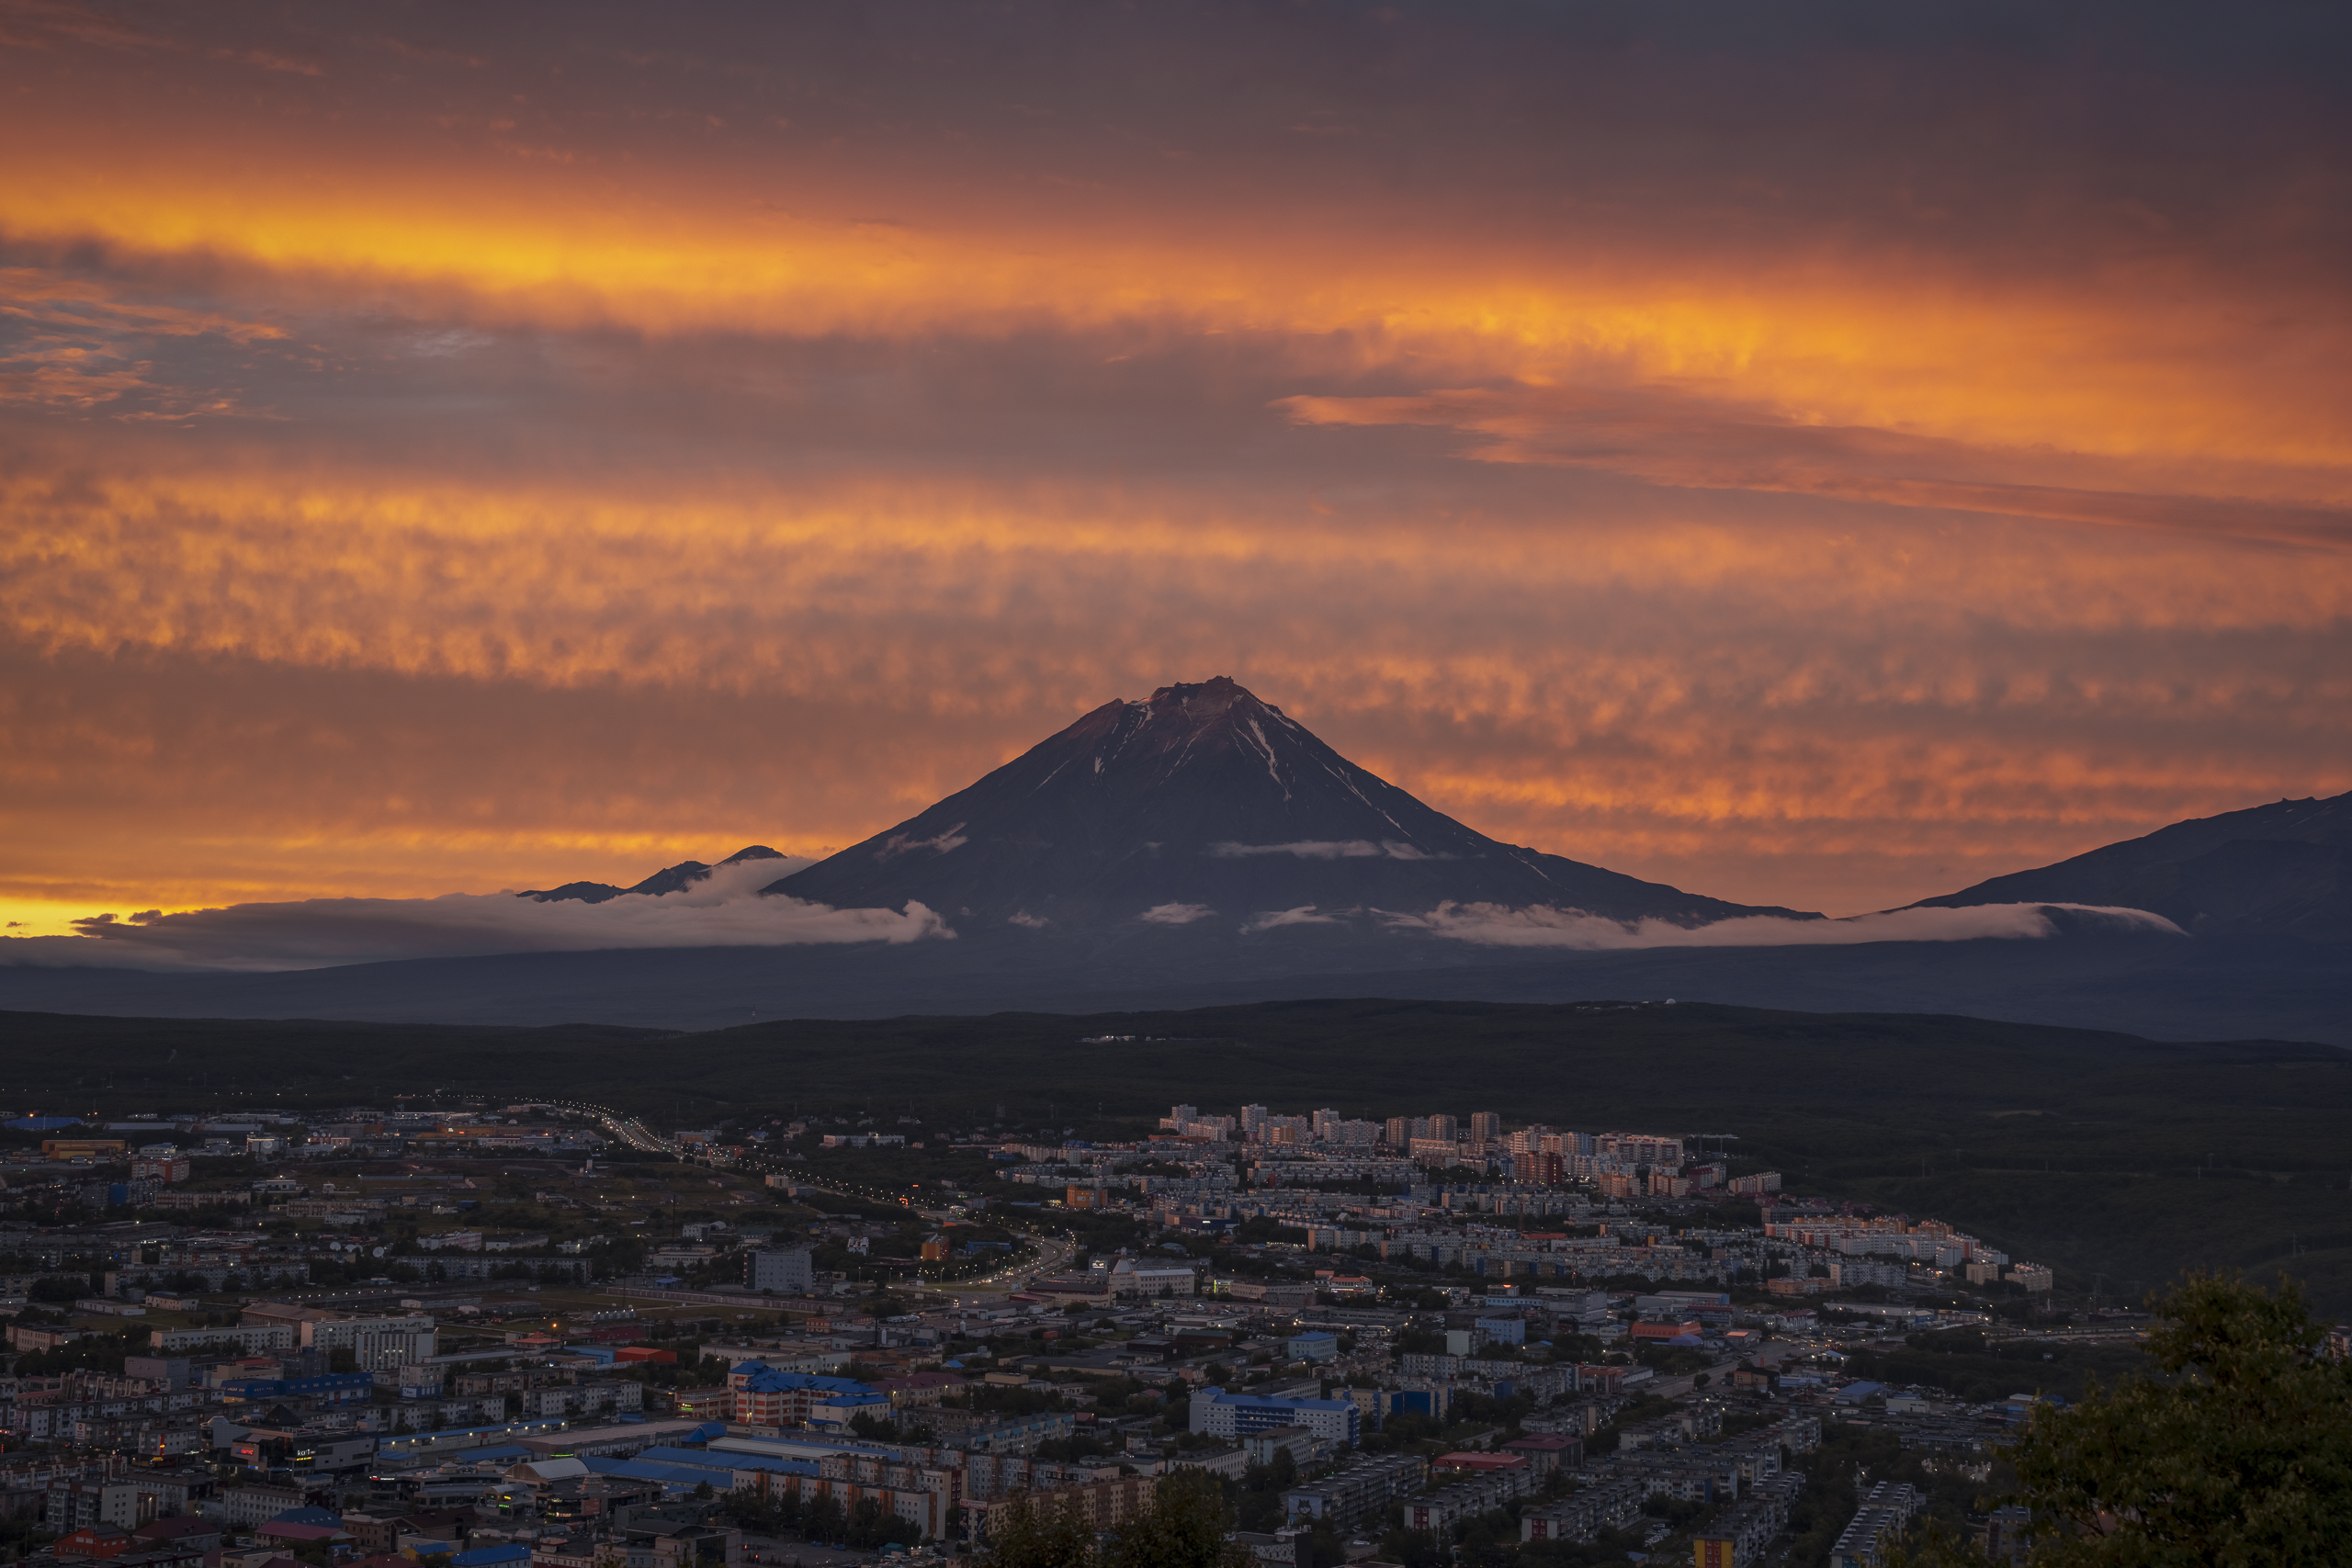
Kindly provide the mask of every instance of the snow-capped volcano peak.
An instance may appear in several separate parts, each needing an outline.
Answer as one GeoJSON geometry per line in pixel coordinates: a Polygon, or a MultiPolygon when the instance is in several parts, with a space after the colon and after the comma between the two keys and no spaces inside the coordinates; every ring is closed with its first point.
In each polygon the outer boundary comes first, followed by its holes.
{"type": "Polygon", "coordinates": [[[1443,900],[1567,906],[1616,916],[1694,920],[1759,912],[1500,843],[1439,812],[1353,762],[1228,677],[1160,687],[1147,699],[1109,701],[1023,755],[905,822],[771,886],[768,891],[843,907],[901,907],[910,898],[940,911],[1075,928],[1129,921],[1170,907],[1236,914],[1299,908],[1426,909],[1443,900]]]}

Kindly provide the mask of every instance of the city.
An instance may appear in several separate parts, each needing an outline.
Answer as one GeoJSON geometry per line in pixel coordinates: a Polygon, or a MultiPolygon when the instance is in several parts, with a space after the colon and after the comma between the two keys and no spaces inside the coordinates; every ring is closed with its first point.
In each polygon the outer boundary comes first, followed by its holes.
{"type": "Polygon", "coordinates": [[[2132,1357],[2147,1317],[2056,1299],[2052,1272],[1939,1221],[1785,1190],[1779,1171],[1747,1168],[1735,1134],[1512,1125],[1493,1111],[1363,1118],[1177,1104],[1153,1127],[926,1126],[913,1117],[774,1114],[665,1131],[598,1104],[541,1103],[15,1120],[3,1129],[0,1269],[11,1364],[0,1385],[0,1508],[11,1556],[144,1568],[265,1568],[274,1561],[593,1568],[989,1551],[1010,1511],[1079,1511],[1100,1531],[1136,1516],[1166,1480],[1198,1471],[1231,1496],[1238,1545],[1282,1568],[1446,1562],[1569,1563],[1665,1553],[1711,1568],[1766,1562],[1871,1563],[1931,1517],[2002,1555],[2021,1540],[2015,1517],[1973,1508],[2018,1424],[2132,1357]]]}

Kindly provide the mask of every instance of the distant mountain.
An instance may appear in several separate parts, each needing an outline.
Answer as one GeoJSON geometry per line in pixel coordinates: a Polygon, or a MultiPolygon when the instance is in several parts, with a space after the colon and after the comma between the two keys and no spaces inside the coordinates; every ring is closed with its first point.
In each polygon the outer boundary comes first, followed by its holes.
{"type": "Polygon", "coordinates": [[[1623,920],[1652,918],[1689,926],[1739,916],[1799,914],[1724,902],[1487,838],[1350,761],[1297,723],[1227,678],[1163,687],[1146,701],[1112,701],[973,784],[907,820],[764,889],[841,908],[900,908],[914,899],[953,919],[1078,930],[1173,924],[1301,909],[1425,912],[1444,900],[1572,908],[1623,920]]]}
{"type": "Polygon", "coordinates": [[[1951,895],[1923,900],[1913,908],[2040,902],[2125,906],[2160,913],[2194,935],[2289,936],[2323,943],[2352,941],[2352,793],[2331,798],[2291,800],[2177,824],[2043,867],[1994,878],[1951,895]]]}
{"type": "MultiPolygon", "coordinates": [[[[739,851],[718,890],[704,887],[718,867],[686,861],[628,888],[587,881],[518,896],[545,903],[720,891],[749,905],[754,887],[856,910],[921,902],[950,919],[956,940],[738,946],[741,916],[806,911],[702,908],[701,895],[557,919],[568,928],[613,917],[614,940],[628,944],[653,920],[713,914],[713,946],[627,945],[357,963],[273,973],[0,964],[0,1008],[107,1014],[617,1024],[704,1030],[760,1019],[1101,1011],[1352,996],[1573,1002],[1670,998],[1815,1011],[1958,1014],[2130,1031],[2169,1040],[2266,1036],[2352,1044],[2352,926],[2345,893],[2349,797],[2275,805],[2174,827],[2045,868],[1995,879],[1925,906],[2021,903],[2141,907],[2169,917],[2194,939],[2121,921],[2057,918],[2049,940],[1867,941],[1851,945],[1655,947],[1625,951],[1483,945],[1369,911],[1426,912],[1443,900],[1566,908],[1696,925],[1730,916],[1792,913],[1733,905],[1487,839],[1358,767],[1227,679],[1109,704],[971,786],[865,843],[803,870],[762,845],[739,851]],[[1309,907],[1312,918],[1256,919],[1309,907]]],[[[1553,1060],[1565,1043],[1549,1035],[1530,1044],[1553,1060]]]]}
{"type": "MultiPolygon", "coordinates": [[[[689,861],[659,871],[638,884],[626,888],[612,885],[583,881],[569,883],[549,890],[530,890],[518,893],[515,897],[543,902],[571,900],[597,903],[629,893],[659,897],[685,889],[707,878],[715,868],[701,862],[689,861]]],[[[718,863],[726,866],[747,861],[786,858],[781,852],[762,845],[751,845],[718,863]]]]}

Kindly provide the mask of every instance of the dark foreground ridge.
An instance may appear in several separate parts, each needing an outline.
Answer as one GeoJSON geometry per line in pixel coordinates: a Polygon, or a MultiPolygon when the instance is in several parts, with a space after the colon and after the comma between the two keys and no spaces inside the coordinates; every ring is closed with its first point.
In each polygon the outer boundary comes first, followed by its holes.
{"type": "Polygon", "coordinates": [[[1245,938],[1220,922],[1087,938],[1010,927],[947,941],[890,945],[616,950],[412,960],[262,974],[164,974],[130,970],[0,967],[0,1006],[26,1010],[203,1018],[328,1018],[390,1021],[542,1025],[578,1021],[634,1027],[701,1030],[777,1017],[869,1019],[918,1011],[958,1016],[1029,1010],[1077,1013],[1395,994],[1499,1002],[1565,1003],[1615,998],[1667,998],[1815,1011],[1938,1012],[2064,1026],[2117,1029],[2171,1041],[2258,1036],[2352,1044],[2352,968],[2341,945],[2086,931],[2040,941],[1883,943],[1811,948],[1681,948],[1593,953],[1482,949],[1342,925],[1297,925],[1245,938]]]}

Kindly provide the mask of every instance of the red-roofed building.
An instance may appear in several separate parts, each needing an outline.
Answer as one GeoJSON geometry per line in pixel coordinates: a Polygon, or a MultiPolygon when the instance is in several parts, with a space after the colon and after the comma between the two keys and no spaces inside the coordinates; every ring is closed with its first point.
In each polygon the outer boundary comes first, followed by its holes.
{"type": "Polygon", "coordinates": [[[56,1541],[51,1550],[59,1559],[88,1562],[107,1561],[130,1551],[137,1543],[130,1533],[115,1526],[104,1525],[88,1525],[72,1531],[56,1541]]]}
{"type": "Polygon", "coordinates": [[[1702,1337],[1703,1326],[1696,1318],[1677,1323],[1635,1323],[1630,1326],[1630,1337],[1636,1340],[1666,1341],[1685,1336],[1695,1337],[1702,1337]]]}
{"type": "Polygon", "coordinates": [[[1580,1438],[1555,1434],[1532,1434],[1504,1444],[1502,1452],[1523,1454],[1540,1476],[1548,1476],[1556,1470],[1576,1468],[1581,1463],[1583,1445],[1580,1438]]]}
{"type": "Polygon", "coordinates": [[[1450,1475],[1469,1478],[1529,1469],[1532,1461],[1524,1453],[1488,1453],[1464,1450],[1447,1454],[1432,1461],[1430,1467],[1432,1477],[1450,1475]]]}

